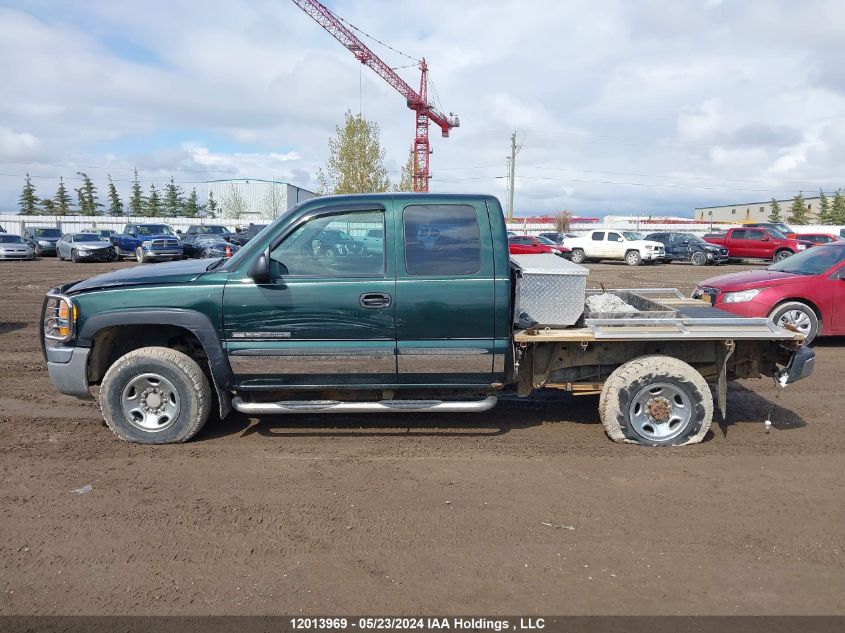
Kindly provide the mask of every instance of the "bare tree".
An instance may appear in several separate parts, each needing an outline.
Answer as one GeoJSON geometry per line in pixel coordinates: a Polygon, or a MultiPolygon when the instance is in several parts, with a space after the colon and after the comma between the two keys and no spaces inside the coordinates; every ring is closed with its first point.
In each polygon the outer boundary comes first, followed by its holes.
{"type": "Polygon", "coordinates": [[[267,190],[261,202],[261,214],[264,219],[272,221],[279,217],[284,209],[284,198],[277,189],[276,184],[274,182],[267,190]]]}
{"type": "Polygon", "coordinates": [[[570,229],[572,217],[568,211],[561,211],[555,218],[555,227],[557,232],[562,233],[568,232],[570,229]]]}
{"type": "Polygon", "coordinates": [[[247,212],[247,203],[245,198],[239,188],[234,184],[230,184],[228,189],[224,195],[222,202],[222,209],[225,216],[234,219],[239,219],[247,212]]]}

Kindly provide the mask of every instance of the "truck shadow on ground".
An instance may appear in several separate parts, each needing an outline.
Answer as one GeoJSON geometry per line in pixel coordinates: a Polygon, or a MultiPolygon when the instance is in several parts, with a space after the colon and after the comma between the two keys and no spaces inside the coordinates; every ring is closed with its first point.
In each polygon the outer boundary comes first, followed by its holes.
{"type": "MultiPolygon", "coordinates": [[[[251,416],[233,411],[224,421],[207,425],[195,441],[213,440],[225,437],[258,435],[266,438],[299,437],[490,437],[502,436],[512,431],[550,424],[601,425],[598,410],[598,396],[573,396],[564,392],[536,392],[530,399],[507,395],[501,396],[497,406],[485,413],[439,414],[435,413],[401,414],[312,414],[251,416]]],[[[793,411],[778,404],[773,387],[771,396],[759,394],[736,383],[729,384],[727,420],[723,420],[719,412],[715,411],[713,425],[703,441],[713,440],[715,431],[727,438],[729,427],[739,424],[761,424],[768,417],[776,430],[790,430],[805,427],[807,423],[793,411]]]]}
{"type": "Polygon", "coordinates": [[[511,431],[547,424],[600,424],[597,408],[597,397],[587,396],[574,397],[564,393],[543,394],[530,398],[502,397],[496,407],[484,413],[468,413],[360,414],[351,415],[337,414],[269,415],[254,416],[233,412],[224,421],[208,425],[194,441],[210,440],[233,435],[246,436],[257,434],[264,437],[317,437],[321,436],[394,437],[408,436],[455,437],[492,437],[504,435],[511,431]]]}
{"type": "Polygon", "coordinates": [[[25,322],[5,322],[0,324],[0,334],[3,334],[26,328],[29,324],[25,322]]]}
{"type": "Polygon", "coordinates": [[[807,423],[795,412],[780,405],[776,395],[775,387],[769,382],[771,392],[766,394],[760,394],[745,387],[738,383],[730,383],[728,388],[727,407],[727,416],[723,420],[718,410],[714,414],[713,430],[718,427],[722,433],[723,437],[727,437],[729,427],[739,424],[758,424],[762,426],[767,419],[771,421],[772,427],[778,430],[790,430],[806,427],[807,423]]]}

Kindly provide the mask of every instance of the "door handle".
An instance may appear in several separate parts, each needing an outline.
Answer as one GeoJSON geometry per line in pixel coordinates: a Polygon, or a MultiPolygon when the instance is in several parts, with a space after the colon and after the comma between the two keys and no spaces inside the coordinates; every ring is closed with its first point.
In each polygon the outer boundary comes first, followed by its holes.
{"type": "Polygon", "coordinates": [[[359,304],[363,307],[373,309],[386,308],[391,306],[392,298],[390,294],[382,293],[365,293],[360,296],[359,304]]]}

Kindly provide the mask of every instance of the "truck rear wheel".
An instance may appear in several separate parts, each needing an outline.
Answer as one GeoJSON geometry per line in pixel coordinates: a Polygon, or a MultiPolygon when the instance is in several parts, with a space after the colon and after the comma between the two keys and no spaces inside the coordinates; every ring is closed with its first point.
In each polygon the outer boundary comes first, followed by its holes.
{"type": "Polygon", "coordinates": [[[571,260],[573,263],[580,264],[584,263],[586,260],[585,252],[581,249],[577,248],[572,250],[571,255],[571,260]]]}
{"type": "Polygon", "coordinates": [[[655,355],[637,358],[622,365],[613,372],[605,383],[599,402],[601,420],[609,437],[615,441],[633,443],[650,446],[674,446],[701,442],[710,427],[713,415],[713,398],[707,383],[698,371],[685,362],[672,357],[655,355]]]}
{"type": "Polygon", "coordinates": [[[626,252],[625,259],[628,265],[633,266],[637,266],[641,264],[642,258],[639,252],[634,250],[626,252]]]}
{"type": "Polygon", "coordinates": [[[164,347],[145,347],[130,352],[118,359],[108,370],[103,379],[99,397],[101,410],[108,425],[120,439],[131,442],[157,444],[185,442],[193,437],[203,426],[207,420],[211,409],[212,395],[208,379],[197,362],[186,354],[164,347]]]}

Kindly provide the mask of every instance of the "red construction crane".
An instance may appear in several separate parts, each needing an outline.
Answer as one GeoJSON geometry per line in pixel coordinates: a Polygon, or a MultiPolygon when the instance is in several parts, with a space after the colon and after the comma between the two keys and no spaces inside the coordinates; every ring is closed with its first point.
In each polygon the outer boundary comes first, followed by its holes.
{"type": "Polygon", "coordinates": [[[451,113],[447,116],[433,107],[427,100],[427,78],[428,68],[424,58],[418,62],[421,73],[420,88],[418,93],[368,47],[327,8],[317,0],[293,0],[293,2],[348,49],[359,61],[372,69],[398,92],[405,97],[407,106],[415,112],[416,130],[413,146],[414,165],[413,180],[413,191],[427,192],[429,183],[429,156],[431,152],[428,133],[431,120],[440,127],[443,137],[448,137],[451,129],[460,126],[459,118],[451,113]]]}

